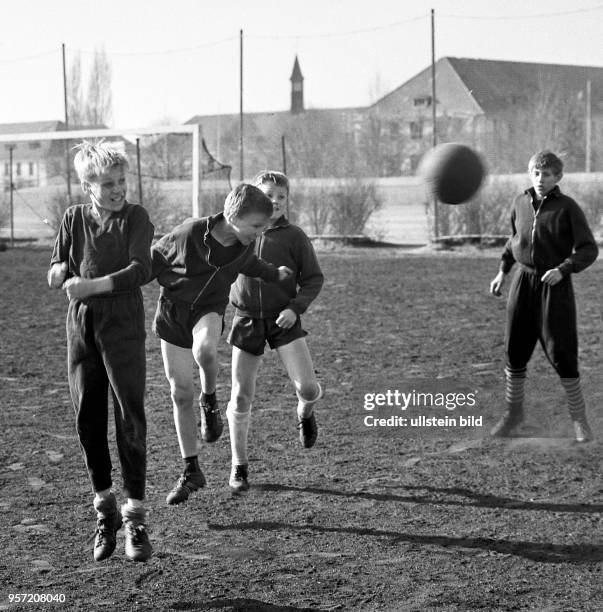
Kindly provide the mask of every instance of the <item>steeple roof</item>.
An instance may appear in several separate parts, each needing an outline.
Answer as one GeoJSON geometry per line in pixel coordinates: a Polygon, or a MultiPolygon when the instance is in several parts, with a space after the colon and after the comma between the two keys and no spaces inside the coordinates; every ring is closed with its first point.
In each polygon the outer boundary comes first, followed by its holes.
{"type": "Polygon", "coordinates": [[[304,78],[301,72],[297,55],[295,57],[294,65],[290,79],[293,82],[303,81],[305,79],[304,78]]]}

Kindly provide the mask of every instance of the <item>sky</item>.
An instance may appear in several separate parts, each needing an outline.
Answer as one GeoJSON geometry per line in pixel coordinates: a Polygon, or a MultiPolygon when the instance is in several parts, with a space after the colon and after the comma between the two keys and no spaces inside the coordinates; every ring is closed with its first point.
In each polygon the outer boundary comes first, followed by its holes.
{"type": "Polygon", "coordinates": [[[109,127],[128,128],[182,123],[198,114],[236,113],[239,109],[240,30],[243,31],[244,110],[248,112],[288,110],[290,103],[290,76],[296,54],[303,74],[306,107],[323,108],[365,106],[400,85],[431,63],[430,10],[435,9],[435,58],[447,56],[603,66],[603,3],[596,0],[495,0],[221,0],[9,0],[0,0],[3,16],[0,25],[0,123],[60,119],[64,118],[61,44],[65,44],[68,71],[73,58],[79,53],[84,71],[91,62],[95,48],[104,47],[112,66],[113,116],[109,127]]]}

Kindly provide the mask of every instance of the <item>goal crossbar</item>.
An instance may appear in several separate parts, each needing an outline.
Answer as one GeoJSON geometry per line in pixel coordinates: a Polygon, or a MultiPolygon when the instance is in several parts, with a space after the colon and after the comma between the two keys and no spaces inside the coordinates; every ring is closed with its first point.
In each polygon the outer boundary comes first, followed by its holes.
{"type": "Polygon", "coordinates": [[[200,128],[199,123],[173,126],[159,126],[151,128],[96,129],[80,130],[66,130],[62,131],[12,134],[0,134],[0,143],[10,144],[20,142],[47,140],[82,140],[87,138],[124,137],[136,138],[140,136],[174,133],[179,134],[192,134],[192,213],[194,217],[200,217],[200,185],[199,181],[200,173],[200,128]]]}

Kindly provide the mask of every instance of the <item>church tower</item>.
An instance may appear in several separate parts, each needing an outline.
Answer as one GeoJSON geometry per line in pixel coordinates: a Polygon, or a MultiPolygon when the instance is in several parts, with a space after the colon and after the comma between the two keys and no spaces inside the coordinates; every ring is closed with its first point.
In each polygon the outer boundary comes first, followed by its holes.
{"type": "Polygon", "coordinates": [[[291,84],[291,114],[301,114],[304,110],[304,103],[303,84],[304,78],[301,72],[297,56],[296,54],[293,70],[290,78],[291,84]]]}

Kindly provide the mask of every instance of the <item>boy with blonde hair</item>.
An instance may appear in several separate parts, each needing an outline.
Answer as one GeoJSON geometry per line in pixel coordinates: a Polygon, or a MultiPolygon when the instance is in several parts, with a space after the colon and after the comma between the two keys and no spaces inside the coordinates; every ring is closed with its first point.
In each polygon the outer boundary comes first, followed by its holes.
{"type": "Polygon", "coordinates": [[[490,292],[499,297],[507,275],[516,261],[520,265],[509,290],[505,346],[506,413],[491,431],[492,436],[508,437],[523,420],[523,403],[527,364],[539,340],[549,361],[559,376],[566,393],[576,441],[582,443],[594,439],[587,419],[578,368],[578,346],[575,302],[571,274],[580,272],[593,263],[598,256],[598,249],[583,212],[575,201],[561,192],[557,184],[563,176],[563,163],[552,151],[540,151],[529,160],[528,171],[533,186],[515,199],[511,215],[512,234],[503,252],[499,272],[490,284],[490,292]]]}
{"type": "Polygon", "coordinates": [[[144,500],[146,477],[146,421],[144,407],[146,366],[144,309],[140,287],[148,281],[151,270],[150,249],[154,228],[145,209],[126,200],[126,174],[128,162],[124,154],[105,143],[93,144],[84,141],[79,147],[74,163],[84,193],[89,196],[89,203],[72,206],[65,211],[54,247],[48,278],[50,288],[63,289],[69,299],[67,318],[68,379],[76,417],[77,432],[95,495],[93,505],[97,512],[97,525],[94,552],[95,560],[100,561],[110,556],[116,547],[116,533],[125,521],[125,552],[134,561],[147,561],[152,552],[145,526],[144,500]],[[109,388],[113,399],[117,445],[127,503],[119,510],[112,490],[111,461],[108,445],[108,402],[109,388]]]}
{"type": "Polygon", "coordinates": [[[253,183],[272,201],[273,211],[270,224],[257,241],[255,249],[258,257],[270,262],[282,262],[293,270],[293,275],[280,285],[266,286],[259,280],[239,275],[231,291],[231,301],[236,309],[228,341],[232,346],[232,391],[227,410],[231,441],[232,465],[229,485],[235,494],[249,489],[248,473],[247,442],[251,409],[255,394],[256,379],[266,343],[277,352],[294,386],[298,398],[297,411],[297,423],[301,445],[307,449],[314,445],[318,432],[313,408],[323,393],[315,375],[311,356],[305,338],[307,334],[301,327],[300,317],[320,292],[324,278],[311,242],[301,228],[290,223],[285,216],[289,194],[289,181],[284,173],[269,171],[257,176],[253,183]]]}
{"type": "Polygon", "coordinates": [[[272,202],[253,185],[241,184],[227,195],[223,212],[210,217],[188,220],[160,239],[152,248],[153,272],[161,286],[161,293],[152,329],[160,339],[165,371],[170,387],[176,431],[185,469],[165,501],[171,506],[187,500],[191,493],[206,485],[206,480],[198,461],[197,420],[194,405],[194,386],[191,355],[199,370],[202,391],[200,399],[201,436],[205,442],[215,442],[222,433],[223,423],[216,395],[216,384],[218,371],[217,348],[223,329],[223,322],[230,287],[239,273],[261,278],[267,282],[277,282],[286,278],[291,272],[288,268],[275,266],[259,260],[254,253],[254,242],[269,221],[272,211],[272,202]]]}

